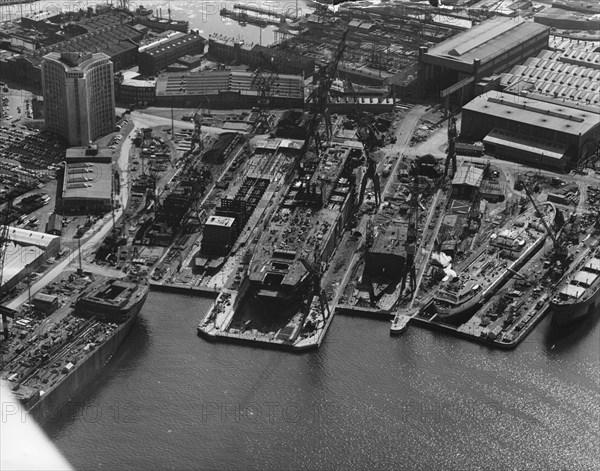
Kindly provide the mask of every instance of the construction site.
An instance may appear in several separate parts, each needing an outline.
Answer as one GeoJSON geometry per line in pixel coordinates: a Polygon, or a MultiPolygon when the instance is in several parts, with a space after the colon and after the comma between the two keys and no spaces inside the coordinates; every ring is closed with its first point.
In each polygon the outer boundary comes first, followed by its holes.
{"type": "MultiPolygon", "coordinates": [[[[562,150],[560,171],[593,164],[598,128],[598,116],[591,113],[577,116],[589,135],[574,143],[556,133],[552,142],[530,137],[534,120],[524,117],[521,128],[495,126],[475,134],[469,116],[456,107],[484,93],[515,93],[508,72],[530,56],[522,54],[488,68],[497,51],[492,42],[502,40],[509,49],[527,45],[528,55],[542,54],[557,40],[546,27],[518,20],[488,19],[484,10],[472,12],[473,25],[442,27],[430,13],[423,21],[409,20],[421,10],[404,5],[400,10],[374,8],[363,14],[350,6],[336,13],[318,12],[308,18],[312,27],[276,45],[278,60],[266,61],[255,69],[253,82],[259,96],[252,125],[245,128],[264,135],[240,138],[246,143],[199,207],[204,216],[199,235],[172,246],[152,274],[154,288],[192,292],[216,298],[213,307],[198,325],[198,334],[210,340],[228,341],[295,350],[314,348],[321,343],[335,313],[393,320],[390,333],[400,333],[411,323],[501,348],[514,348],[557,301],[551,295],[558,289],[569,293],[570,272],[596,253],[598,223],[589,206],[596,196],[595,173],[586,170],[584,180],[576,173],[555,177],[550,149],[562,150]],[[306,88],[305,113],[289,111],[281,115],[271,109],[271,86],[283,72],[288,55],[314,58],[317,68],[312,84],[306,88]],[[430,93],[419,87],[419,76],[435,78],[438,52],[450,47],[461,49],[466,64],[477,49],[488,54],[470,75],[455,75],[456,83],[436,82],[437,105],[410,104],[407,93],[420,102],[430,93]],[[372,112],[360,98],[383,88],[397,98],[391,112],[372,112]],[[393,46],[385,39],[396,20],[405,35],[393,46]],[[342,113],[335,108],[338,99],[345,96],[348,104],[342,113]],[[507,150],[499,156],[499,142],[507,150]],[[373,38],[388,44],[383,49],[373,38]],[[585,145],[584,153],[572,146],[585,145]]],[[[552,104],[549,97],[542,105],[524,103],[524,110],[540,113],[552,104]]],[[[556,119],[568,119],[565,109],[555,110],[556,119]]],[[[528,100],[517,94],[513,100],[528,100]]]]}
{"type": "MultiPolygon", "coordinates": [[[[123,118],[108,149],[120,149],[125,162],[113,179],[121,185],[105,185],[100,209],[112,218],[113,228],[97,247],[85,254],[84,263],[149,278],[150,288],[216,298],[197,326],[197,334],[209,340],[238,342],[297,351],[320,346],[336,314],[365,316],[392,321],[390,332],[395,335],[414,324],[501,348],[514,348],[549,311],[561,323],[594,312],[600,301],[597,201],[600,185],[597,169],[600,129],[596,76],[598,49],[593,35],[578,41],[533,19],[534,14],[501,14],[480,4],[450,10],[393,2],[369,7],[349,3],[334,11],[320,8],[306,17],[272,16],[281,29],[277,45],[263,47],[211,36],[207,53],[216,69],[181,73],[158,70],[154,93],[161,107],[136,114],[138,122],[159,124],[129,125],[123,118]],[[175,120],[173,104],[188,109],[175,120]],[[123,204],[121,217],[116,211],[115,192],[123,204]]],[[[236,5],[238,22],[260,12],[236,5]]],[[[67,208],[80,208],[81,198],[67,208]]]]}

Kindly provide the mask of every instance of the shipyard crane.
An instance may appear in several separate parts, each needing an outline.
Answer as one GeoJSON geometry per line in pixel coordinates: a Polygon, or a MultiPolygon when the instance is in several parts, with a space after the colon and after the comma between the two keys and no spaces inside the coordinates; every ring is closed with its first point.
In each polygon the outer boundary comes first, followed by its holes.
{"type": "Polygon", "coordinates": [[[412,170],[413,184],[411,202],[413,207],[409,217],[409,224],[405,246],[406,257],[405,266],[401,281],[401,288],[400,292],[403,293],[406,285],[407,277],[410,277],[410,293],[415,293],[416,287],[416,270],[415,263],[418,234],[419,201],[418,203],[420,167],[413,163],[412,170]]]}
{"type": "MultiPolygon", "coordinates": [[[[373,222],[371,217],[369,217],[366,222],[365,231],[365,259],[370,251],[374,244],[375,234],[373,222]]],[[[370,303],[372,307],[376,307],[377,303],[381,297],[385,292],[385,290],[381,290],[378,297],[375,294],[373,283],[369,275],[369,279],[363,281],[367,281],[369,289],[369,297],[370,303]]]]}
{"type": "MultiPolygon", "coordinates": [[[[321,287],[322,271],[320,265],[322,263],[318,262],[313,265],[305,257],[300,257],[299,260],[304,266],[309,273],[312,280],[311,300],[316,295],[319,299],[321,313],[324,323],[332,315],[328,304],[326,293],[321,287]]],[[[310,307],[310,300],[309,302],[309,309],[310,307]]]]}
{"type": "MultiPolygon", "coordinates": [[[[3,278],[4,265],[7,247],[9,240],[9,223],[10,213],[12,209],[12,200],[9,200],[5,208],[0,229],[0,303],[4,297],[3,278]]],[[[8,324],[8,317],[14,318],[16,312],[13,310],[0,304],[0,314],[2,319],[2,323],[4,338],[6,341],[9,337],[8,324]]]]}
{"type": "Polygon", "coordinates": [[[194,153],[198,154],[202,152],[203,148],[202,136],[201,132],[203,117],[206,112],[209,108],[209,101],[205,98],[203,98],[193,114],[194,131],[191,137],[191,146],[188,155],[192,154],[192,152],[197,151],[194,153]]]}
{"type": "Polygon", "coordinates": [[[370,151],[382,141],[378,138],[378,132],[374,127],[368,115],[360,108],[357,95],[351,82],[348,79],[347,85],[352,95],[354,104],[354,114],[356,122],[357,136],[358,140],[362,143],[366,161],[367,168],[362,180],[359,196],[359,206],[363,203],[365,190],[369,180],[373,181],[376,208],[379,208],[381,201],[381,196],[380,179],[377,170],[377,163],[371,155],[370,151]]]}
{"type": "Polygon", "coordinates": [[[568,258],[568,253],[567,248],[563,242],[555,232],[551,229],[549,225],[546,221],[535,199],[532,194],[528,184],[529,183],[523,182],[523,187],[525,191],[526,195],[533,205],[536,213],[547,233],[551,237],[555,251],[555,257],[557,260],[564,261],[568,258]]]}
{"type": "Polygon", "coordinates": [[[381,134],[374,126],[371,115],[367,113],[361,108],[358,96],[351,81],[346,79],[346,85],[353,99],[353,110],[351,116],[356,120],[357,138],[369,152],[371,150],[377,146],[382,145],[383,141],[381,134]]]}
{"type": "Polygon", "coordinates": [[[363,201],[366,188],[369,180],[373,182],[376,210],[377,211],[381,203],[381,189],[379,176],[377,172],[377,164],[375,160],[371,157],[369,153],[365,149],[367,168],[362,180],[361,185],[359,196],[359,207],[363,201]]]}
{"type": "Polygon", "coordinates": [[[523,187],[525,190],[526,195],[532,204],[538,217],[539,218],[547,233],[551,238],[555,247],[558,247],[559,244],[558,239],[554,232],[549,226],[545,220],[544,216],[540,210],[538,205],[529,188],[529,185],[523,181],[523,187]]]}
{"type": "Polygon", "coordinates": [[[366,251],[369,251],[372,247],[374,243],[374,227],[373,222],[371,217],[370,216],[367,220],[366,224],[365,235],[365,245],[366,251]]]}
{"type": "Polygon", "coordinates": [[[456,145],[457,133],[456,122],[456,118],[452,112],[448,122],[448,144],[447,155],[445,163],[444,174],[444,178],[452,179],[455,175],[457,171],[456,145]]]}
{"type": "Polygon", "coordinates": [[[318,152],[321,150],[321,146],[320,137],[318,133],[318,128],[321,118],[325,119],[327,140],[331,137],[332,130],[331,121],[328,108],[329,92],[337,71],[338,66],[346,46],[346,38],[349,30],[347,27],[343,33],[339,44],[332,60],[328,63],[319,69],[318,74],[317,85],[309,95],[306,101],[307,108],[312,112],[312,117],[307,126],[307,137],[305,143],[306,148],[313,138],[318,152]]]}
{"type": "Polygon", "coordinates": [[[255,130],[263,128],[274,138],[272,126],[269,120],[271,103],[275,84],[279,76],[280,65],[284,61],[284,57],[279,56],[277,61],[273,61],[273,57],[267,57],[262,51],[259,56],[265,64],[262,66],[258,66],[253,77],[252,84],[258,91],[258,97],[257,102],[259,111],[259,115],[255,123],[255,130]]]}

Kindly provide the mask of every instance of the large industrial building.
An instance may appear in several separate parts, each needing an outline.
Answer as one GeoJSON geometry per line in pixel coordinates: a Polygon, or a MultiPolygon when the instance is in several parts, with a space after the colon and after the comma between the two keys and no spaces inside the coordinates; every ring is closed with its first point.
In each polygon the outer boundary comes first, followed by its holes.
{"type": "Polygon", "coordinates": [[[31,47],[24,47],[25,51],[21,54],[17,54],[0,60],[0,76],[40,90],[42,85],[41,72],[41,65],[44,56],[50,53],[76,52],[95,53],[101,52],[109,56],[115,71],[135,65],[138,54],[138,43],[143,37],[142,33],[127,23],[121,15],[105,14],[83,20],[79,22],[70,22],[62,31],[60,36],[56,34],[61,25],[45,21],[43,26],[37,26],[33,29],[26,30],[32,45],[31,47]],[[50,36],[47,42],[40,39],[42,35],[41,31],[46,31],[50,36]],[[56,37],[66,38],[57,42],[56,37]],[[80,34],[74,37],[68,35],[80,34]]]}
{"type": "Polygon", "coordinates": [[[60,250],[60,237],[54,235],[13,227],[8,227],[8,241],[3,265],[2,290],[7,291],[18,285],[17,284],[41,265],[49,258],[56,256],[60,250]]]}
{"type": "MultiPolygon", "coordinates": [[[[157,77],[156,94],[156,106],[196,107],[208,99],[210,107],[220,109],[250,108],[258,105],[259,92],[253,82],[254,76],[251,72],[228,70],[213,70],[179,74],[164,74],[157,77]]],[[[271,88],[271,108],[302,108],[304,104],[303,81],[301,76],[279,74],[271,88]]]]}
{"type": "Polygon", "coordinates": [[[408,224],[403,221],[396,221],[390,223],[374,240],[373,246],[365,253],[365,259],[364,276],[369,279],[381,278],[388,279],[400,278],[403,274],[406,268],[406,248],[408,229],[408,224]]]}
{"type": "Polygon", "coordinates": [[[461,134],[476,140],[482,140],[491,154],[535,166],[558,169],[563,169],[568,165],[587,157],[596,151],[596,143],[600,135],[600,115],[590,112],[550,102],[537,100],[527,97],[492,91],[478,97],[463,107],[461,126],[461,134]]]}
{"type": "Polygon", "coordinates": [[[125,105],[133,105],[146,106],[154,104],[156,93],[156,79],[149,80],[140,78],[136,72],[129,71],[119,72],[114,76],[115,94],[115,98],[116,102],[125,105]]]}
{"type": "Polygon", "coordinates": [[[514,67],[507,73],[502,75],[500,85],[507,93],[522,94],[527,93],[528,96],[546,100],[550,99],[566,106],[581,109],[586,109],[591,112],[600,113],[600,67],[600,53],[594,52],[572,51],[565,52],[544,50],[536,57],[529,58],[522,64],[514,67]],[[596,65],[596,67],[579,65],[580,64],[596,65]]]}
{"type": "Polygon", "coordinates": [[[202,253],[221,256],[228,254],[231,249],[237,237],[239,230],[238,224],[235,217],[228,217],[211,215],[206,222],[203,230],[202,249],[202,253]]]}
{"type": "Polygon", "coordinates": [[[113,131],[115,127],[115,103],[113,79],[113,64],[105,53],[70,53],[50,53],[43,57],[42,73],[45,120],[46,130],[64,136],[72,146],[87,145],[99,137],[113,131]]]}
{"type": "Polygon", "coordinates": [[[549,8],[535,15],[534,20],[537,23],[549,26],[553,28],[572,30],[586,30],[584,31],[600,30],[600,21],[598,21],[598,17],[589,11],[584,12],[578,11],[571,11],[560,8],[549,8]]]}
{"type": "Polygon", "coordinates": [[[111,152],[94,146],[89,147],[78,147],[67,149],[61,196],[57,201],[57,210],[63,214],[76,215],[103,214],[111,210],[112,194],[113,170],[111,152]]]}
{"type": "Polygon", "coordinates": [[[457,103],[461,105],[473,98],[475,90],[475,84],[485,77],[504,72],[517,64],[547,48],[550,28],[540,24],[526,21],[519,17],[494,17],[448,39],[431,48],[421,47],[419,51],[419,78],[422,95],[431,93],[448,98],[451,93],[458,92],[457,103]]]}
{"type": "Polygon", "coordinates": [[[151,76],[165,69],[182,57],[188,55],[195,55],[203,53],[204,49],[205,39],[197,33],[192,33],[188,34],[180,32],[173,32],[166,37],[142,47],[139,48],[138,62],[140,75],[151,76]]]}
{"type": "Polygon", "coordinates": [[[276,64],[278,72],[285,74],[300,75],[307,77],[312,76],[315,70],[315,59],[287,51],[282,51],[256,44],[250,43],[218,35],[209,38],[208,47],[208,53],[211,58],[224,63],[243,64],[250,66],[252,68],[264,67],[269,62],[276,64]]]}

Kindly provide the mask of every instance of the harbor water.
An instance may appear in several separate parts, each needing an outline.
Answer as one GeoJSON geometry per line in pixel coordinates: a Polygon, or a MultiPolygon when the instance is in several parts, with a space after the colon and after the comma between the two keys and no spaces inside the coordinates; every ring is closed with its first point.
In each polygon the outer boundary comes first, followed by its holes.
{"type": "Polygon", "coordinates": [[[500,351],[413,326],[399,337],[389,337],[389,322],[337,315],[320,350],[299,354],[208,342],[197,337],[195,331],[200,316],[207,311],[211,301],[185,295],[151,292],[133,330],[106,368],[58,416],[50,417],[45,430],[76,469],[373,469],[599,469],[598,445],[600,438],[600,328],[597,315],[568,330],[554,331],[546,318],[520,346],[512,351],[500,351]]]}
{"type": "MultiPolygon", "coordinates": [[[[172,19],[188,21],[191,29],[198,29],[203,36],[207,38],[212,34],[216,34],[256,44],[268,45],[275,41],[275,27],[271,26],[263,28],[249,24],[242,26],[230,19],[219,16],[222,8],[233,10],[236,3],[257,7],[278,13],[284,13],[295,16],[296,12],[301,16],[313,11],[313,7],[308,6],[306,0],[297,0],[242,2],[235,0],[173,0],[169,1],[151,0],[128,1],[130,8],[134,9],[141,5],[152,10],[154,15],[169,18],[168,10],[170,5],[172,19]]],[[[0,21],[14,20],[31,12],[46,11],[53,13],[75,11],[100,4],[111,3],[116,6],[120,1],[92,0],[43,0],[27,4],[19,5],[0,5],[0,21]]]]}
{"type": "MultiPolygon", "coordinates": [[[[337,315],[320,350],[299,354],[209,342],[197,337],[196,327],[212,301],[186,295],[151,292],[132,330],[109,364],[55,416],[47,417],[44,429],[75,469],[95,470],[198,469],[209,470],[316,469],[486,469],[585,470],[600,469],[600,313],[569,328],[553,329],[548,318],[542,321],[516,350],[500,351],[411,325],[400,337],[389,337],[390,322],[337,315]]],[[[233,8],[234,1],[171,0],[172,18],[186,19],[205,36],[219,34],[265,45],[273,41],[275,29],[240,26],[219,16],[220,8],[233,8]]],[[[85,8],[104,1],[42,1],[23,8],[27,11],[85,8]]],[[[134,7],[141,4],[166,17],[169,3],[150,0],[130,3],[134,7]]],[[[295,10],[296,2],[260,2],[256,5],[295,10]]],[[[0,11],[2,19],[18,17],[19,6],[4,6],[0,11]]],[[[311,8],[302,0],[298,2],[301,15],[311,8]]]]}

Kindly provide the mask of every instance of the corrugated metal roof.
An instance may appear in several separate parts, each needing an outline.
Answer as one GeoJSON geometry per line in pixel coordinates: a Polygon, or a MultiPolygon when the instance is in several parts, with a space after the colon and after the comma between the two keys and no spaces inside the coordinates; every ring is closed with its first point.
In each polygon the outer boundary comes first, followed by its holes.
{"type": "Polygon", "coordinates": [[[39,247],[44,249],[49,246],[52,242],[58,239],[58,236],[48,234],[40,232],[28,230],[10,226],[8,229],[8,234],[7,236],[9,240],[22,245],[39,247]]]}
{"type": "Polygon", "coordinates": [[[478,187],[481,185],[483,178],[483,169],[470,165],[463,165],[457,169],[457,172],[452,181],[452,185],[465,185],[469,186],[478,187]]]}
{"type": "Polygon", "coordinates": [[[493,17],[461,33],[446,40],[430,49],[425,56],[436,56],[445,57],[471,64],[475,59],[479,59],[484,63],[492,60],[505,51],[519,45],[527,38],[548,31],[548,27],[531,22],[527,22],[520,17],[513,18],[505,17],[493,17]]]}

